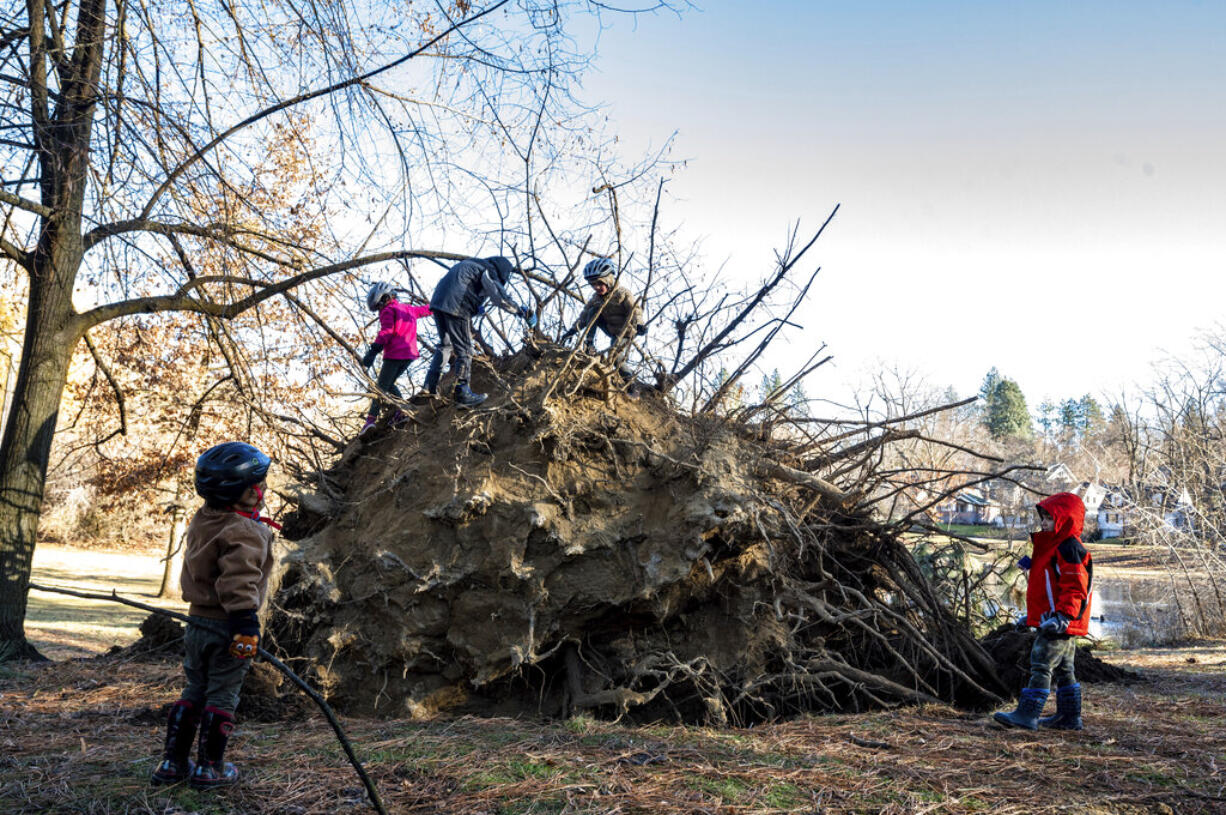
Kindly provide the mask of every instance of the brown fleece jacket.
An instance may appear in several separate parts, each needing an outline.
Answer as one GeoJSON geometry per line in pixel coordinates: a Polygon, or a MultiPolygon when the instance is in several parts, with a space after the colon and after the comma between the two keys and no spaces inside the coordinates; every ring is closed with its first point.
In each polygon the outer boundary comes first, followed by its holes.
{"type": "Polygon", "coordinates": [[[190,605],[189,614],[224,620],[233,612],[259,609],[263,602],[273,561],[272,544],[275,534],[268,526],[227,509],[216,509],[206,505],[197,511],[187,530],[181,584],[183,597],[190,605]]]}
{"type": "Polygon", "coordinates": [[[619,284],[612,287],[604,297],[594,294],[590,297],[575,324],[575,331],[584,331],[593,321],[612,338],[623,337],[623,342],[628,338],[632,340],[641,321],[641,313],[634,296],[619,284]]]}

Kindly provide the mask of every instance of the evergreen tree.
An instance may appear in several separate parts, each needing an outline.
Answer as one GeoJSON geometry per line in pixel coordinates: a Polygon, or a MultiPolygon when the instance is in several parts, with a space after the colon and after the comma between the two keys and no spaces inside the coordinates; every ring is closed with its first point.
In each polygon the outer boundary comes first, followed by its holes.
{"type": "Polygon", "coordinates": [[[1041,430],[1044,441],[1052,441],[1057,423],[1056,416],[1056,405],[1046,398],[1039,406],[1037,422],[1041,430]]]}
{"type": "Polygon", "coordinates": [[[1079,427],[1083,439],[1093,436],[1105,426],[1105,416],[1099,404],[1091,395],[1085,394],[1078,403],[1079,415],[1079,427]]]}
{"type": "Polygon", "coordinates": [[[993,402],[1001,377],[997,369],[994,365],[985,376],[978,393],[980,400],[979,406],[981,421],[986,427],[989,423],[993,408],[993,402]]]}
{"type": "Polygon", "coordinates": [[[997,439],[1010,438],[1025,438],[1031,434],[1030,417],[1022,391],[1016,382],[1008,379],[999,378],[990,397],[986,425],[992,437],[997,439]]]}
{"type": "Polygon", "coordinates": [[[777,367],[768,375],[764,375],[760,387],[760,401],[763,403],[780,401],[784,396],[780,391],[784,383],[784,381],[777,367]]]}
{"type": "Polygon", "coordinates": [[[1069,440],[1076,436],[1081,428],[1081,411],[1079,402],[1072,399],[1066,399],[1061,402],[1060,409],[1059,423],[1061,430],[1062,439],[1069,440]]]}
{"type": "Polygon", "coordinates": [[[803,417],[808,415],[808,397],[799,381],[791,390],[788,395],[788,410],[791,415],[803,417]]]}

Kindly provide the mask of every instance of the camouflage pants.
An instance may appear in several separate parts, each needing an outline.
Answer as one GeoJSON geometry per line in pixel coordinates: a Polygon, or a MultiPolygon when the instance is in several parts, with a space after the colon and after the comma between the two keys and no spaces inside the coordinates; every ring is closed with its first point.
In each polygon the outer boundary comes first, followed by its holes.
{"type": "Polygon", "coordinates": [[[185,650],[184,665],[187,683],[181,698],[192,702],[198,709],[209,706],[233,713],[237,706],[243,681],[251,666],[252,659],[238,659],[229,654],[230,637],[220,632],[226,629],[225,621],[192,617],[203,620],[204,624],[189,624],[184,637],[185,650]]]}
{"type": "Polygon", "coordinates": [[[1031,671],[1027,688],[1050,690],[1053,678],[1057,687],[1065,687],[1075,684],[1074,663],[1076,647],[1076,638],[1068,635],[1054,635],[1041,631],[1036,636],[1030,655],[1031,671]]]}

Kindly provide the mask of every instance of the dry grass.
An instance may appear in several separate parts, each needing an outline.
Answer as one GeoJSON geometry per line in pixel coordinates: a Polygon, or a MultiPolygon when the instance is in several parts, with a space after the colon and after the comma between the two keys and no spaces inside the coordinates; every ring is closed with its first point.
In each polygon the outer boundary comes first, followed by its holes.
{"type": "MultiPolygon", "coordinates": [[[[139,624],[147,616],[147,612],[108,602],[97,602],[34,591],[30,594],[25,626],[28,639],[48,658],[60,660],[94,655],[116,645],[130,645],[139,635],[139,624]]],[[[41,544],[35,549],[32,578],[36,583],[107,594],[112,590],[147,603],[181,612],[186,611],[186,605],[178,597],[178,574],[173,585],[174,599],[160,600],[155,596],[160,584],[163,565],[156,554],[67,547],[41,544]]]]}
{"type": "MultiPolygon", "coordinates": [[[[1086,688],[1088,731],[1075,734],[1002,732],[980,718],[939,706],[852,716],[814,717],[741,731],[685,727],[628,727],[584,718],[555,723],[469,718],[403,721],[348,719],[345,724],[391,812],[493,813],[859,813],[1226,812],[1221,768],[1226,756],[1226,645],[1118,654],[1112,659],[1142,667],[1153,681],[1132,687],[1101,685],[1086,688]]],[[[0,667],[0,809],[7,813],[245,813],[280,815],[368,811],[361,788],[322,717],[289,723],[239,725],[230,754],[247,773],[243,785],[231,792],[203,794],[185,788],[153,789],[146,784],[161,737],[160,709],[176,697],[181,677],[174,663],[146,664],[107,657],[63,663],[0,667]]]]}

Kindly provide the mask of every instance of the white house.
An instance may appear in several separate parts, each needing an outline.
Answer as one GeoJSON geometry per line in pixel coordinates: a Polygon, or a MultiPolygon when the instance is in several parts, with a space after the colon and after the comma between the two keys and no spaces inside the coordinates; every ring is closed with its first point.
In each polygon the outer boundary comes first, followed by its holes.
{"type": "Polygon", "coordinates": [[[1136,488],[1104,486],[1106,493],[1097,511],[1097,525],[1103,539],[1123,537],[1135,532],[1146,516],[1162,518],[1162,522],[1172,529],[1182,530],[1191,529],[1194,506],[1187,489],[1180,489],[1177,495],[1172,495],[1170,488],[1165,486],[1144,485],[1136,488]]]}
{"type": "Polygon", "coordinates": [[[1083,482],[1080,486],[1072,491],[1081,497],[1086,509],[1086,517],[1096,517],[1102,505],[1108,494],[1108,488],[1104,485],[1097,482],[1083,482]]]}

